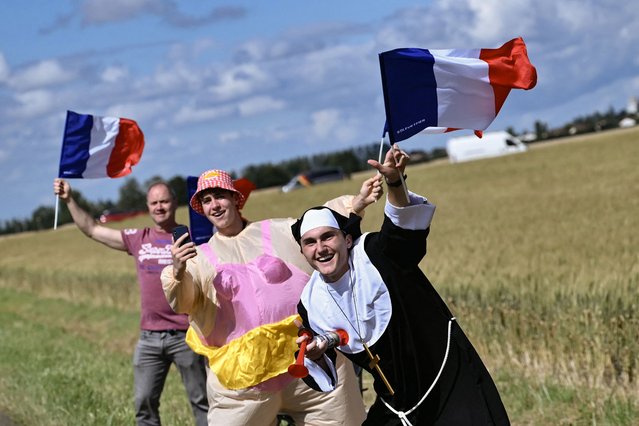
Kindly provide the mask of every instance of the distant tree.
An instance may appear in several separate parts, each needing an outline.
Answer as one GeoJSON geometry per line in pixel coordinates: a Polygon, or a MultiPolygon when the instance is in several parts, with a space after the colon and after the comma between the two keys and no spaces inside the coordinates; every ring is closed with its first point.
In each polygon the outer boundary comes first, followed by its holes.
{"type": "Polygon", "coordinates": [[[282,166],[275,165],[271,163],[268,163],[263,165],[250,165],[243,170],[243,176],[255,184],[257,188],[264,188],[283,185],[291,178],[282,166]]]}
{"type": "Polygon", "coordinates": [[[146,193],[140,186],[138,182],[135,178],[127,178],[125,182],[119,191],[119,199],[116,205],[119,210],[124,211],[131,211],[146,210],[146,193]]]}
{"type": "Polygon", "coordinates": [[[178,205],[186,205],[188,202],[187,198],[188,192],[186,181],[184,177],[177,175],[168,180],[163,179],[161,176],[157,175],[146,180],[144,184],[144,189],[145,197],[148,190],[152,185],[158,182],[165,182],[174,193],[178,202],[178,205]]]}
{"type": "Polygon", "coordinates": [[[35,230],[39,230],[51,228],[53,227],[55,216],[55,212],[54,208],[45,206],[40,206],[33,212],[30,225],[30,229],[35,230]]]}
{"type": "Polygon", "coordinates": [[[97,218],[98,217],[105,211],[111,211],[116,209],[116,205],[113,201],[109,200],[100,200],[93,204],[92,208],[93,216],[97,218]]]}
{"type": "Polygon", "coordinates": [[[175,194],[179,205],[183,206],[188,204],[188,191],[186,179],[183,177],[177,175],[168,180],[168,184],[175,194]]]}
{"type": "Polygon", "coordinates": [[[26,221],[22,221],[17,219],[13,219],[5,221],[0,234],[10,234],[22,232],[28,230],[26,221]]]}
{"type": "MultiPolygon", "coordinates": [[[[365,145],[355,148],[354,151],[361,163],[363,163],[367,169],[366,162],[369,159],[379,159],[379,143],[375,142],[370,144],[365,145]]],[[[384,152],[390,147],[385,144],[384,152]]]]}
{"type": "Polygon", "coordinates": [[[323,167],[340,167],[344,172],[348,174],[362,170],[362,162],[354,152],[353,150],[344,150],[326,156],[323,167]]]}
{"type": "Polygon", "coordinates": [[[434,159],[445,158],[448,156],[447,152],[445,148],[434,148],[431,152],[431,157],[434,161],[434,159]]]}
{"type": "Polygon", "coordinates": [[[536,140],[542,140],[547,138],[548,134],[548,125],[545,123],[541,121],[537,120],[534,124],[535,130],[536,140]]]}
{"type": "MultiPolygon", "coordinates": [[[[97,203],[93,203],[87,200],[80,191],[73,189],[73,195],[74,199],[78,205],[88,212],[90,216],[96,218],[106,209],[113,208],[113,203],[110,201],[100,201],[97,203]]],[[[60,225],[73,222],[73,220],[65,202],[60,202],[59,204],[57,225],[60,225]]],[[[32,222],[36,213],[36,212],[32,213],[32,222]]],[[[54,220],[50,221],[52,228],[54,220]]]]}
{"type": "Polygon", "coordinates": [[[430,161],[431,157],[431,154],[423,150],[412,150],[408,152],[410,159],[411,164],[415,164],[430,161]]]}
{"type": "Polygon", "coordinates": [[[164,182],[164,179],[159,175],[155,175],[150,178],[146,180],[141,188],[145,193],[147,192],[149,187],[155,183],[158,182],[164,182]]]}
{"type": "Polygon", "coordinates": [[[284,161],[281,165],[283,169],[286,173],[289,179],[298,174],[311,168],[311,163],[309,157],[300,157],[290,160],[284,161]]]}
{"type": "MultiPolygon", "coordinates": [[[[330,166],[341,167],[348,173],[367,169],[366,160],[371,158],[376,159],[379,153],[379,144],[375,142],[370,144],[336,152],[319,154],[309,157],[298,157],[275,164],[270,163],[247,166],[241,174],[255,183],[258,188],[283,185],[297,174],[314,168],[330,166]]],[[[625,110],[615,111],[611,105],[605,113],[595,112],[586,116],[580,116],[557,128],[552,129],[545,123],[538,120],[534,122],[535,142],[568,135],[592,132],[617,127],[620,120],[629,115],[625,110]]],[[[79,191],[74,190],[74,197],[77,203],[96,219],[105,210],[119,209],[125,211],[146,209],[146,189],[151,182],[162,178],[155,176],[146,182],[145,188],[141,188],[135,178],[127,178],[119,191],[120,197],[116,204],[110,200],[100,201],[93,203],[85,199],[79,191]]],[[[32,213],[31,218],[23,220],[15,219],[0,222],[0,234],[8,234],[52,227],[55,213],[52,207],[40,206],[32,213]]],[[[188,203],[187,197],[186,178],[179,176],[175,176],[167,182],[176,194],[179,206],[188,203]]],[[[414,156],[425,160],[447,157],[446,148],[435,148],[429,154],[419,150],[411,152],[414,156]]],[[[70,223],[72,220],[65,203],[59,203],[58,224],[70,223]]],[[[513,127],[509,127],[505,130],[512,135],[517,135],[513,127]]],[[[235,171],[231,171],[231,177],[237,178],[235,171]]],[[[388,149],[388,145],[384,145],[384,152],[388,149]]],[[[529,133],[525,129],[522,134],[529,133]]]]}

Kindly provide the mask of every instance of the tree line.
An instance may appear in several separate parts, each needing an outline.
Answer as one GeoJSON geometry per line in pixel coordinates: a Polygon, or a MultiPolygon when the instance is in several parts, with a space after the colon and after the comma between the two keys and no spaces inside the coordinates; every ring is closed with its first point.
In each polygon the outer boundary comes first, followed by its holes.
{"type": "MultiPolygon", "coordinates": [[[[235,178],[242,176],[252,181],[258,189],[283,185],[300,173],[317,168],[330,167],[339,167],[347,174],[367,169],[366,159],[378,157],[379,143],[371,144],[330,153],[318,154],[307,157],[299,157],[276,163],[254,164],[245,167],[240,174],[230,172],[235,178]]],[[[599,131],[619,127],[619,122],[626,117],[637,118],[636,114],[629,114],[623,110],[616,111],[612,107],[605,113],[596,112],[588,116],[578,117],[565,125],[552,129],[543,121],[534,122],[534,140],[526,140],[527,143],[540,142],[566,136],[599,131]]],[[[146,210],[146,187],[163,178],[155,176],[141,184],[133,177],[127,177],[119,191],[119,199],[114,202],[110,200],[89,201],[78,191],[74,189],[74,197],[79,204],[96,219],[106,212],[129,212],[146,210]]],[[[4,220],[0,225],[0,235],[28,231],[48,229],[53,227],[55,211],[52,206],[40,206],[33,211],[31,218],[4,220]]],[[[180,207],[188,204],[188,192],[185,177],[176,175],[166,181],[176,195],[180,207]]],[[[424,162],[447,156],[445,148],[436,148],[430,151],[415,150],[409,152],[412,163],[424,162]]],[[[61,202],[58,217],[58,224],[71,223],[72,219],[65,204],[61,202]]],[[[519,135],[513,128],[506,128],[508,132],[515,136],[519,135]]],[[[519,134],[530,133],[525,130],[519,134]]]]}
{"type": "MultiPolygon", "coordinates": [[[[254,183],[258,189],[284,185],[299,173],[317,168],[330,167],[339,167],[347,174],[366,169],[366,159],[377,158],[379,147],[377,143],[367,145],[330,153],[319,154],[308,157],[300,157],[276,163],[254,164],[245,167],[239,174],[231,170],[232,177],[245,177],[254,183]]],[[[167,180],[156,175],[140,184],[135,177],[127,177],[119,190],[117,201],[108,200],[88,201],[79,190],[73,189],[74,200],[92,216],[97,219],[104,214],[116,212],[131,212],[146,211],[146,190],[152,184],[158,181],[165,181],[176,195],[179,206],[188,205],[188,193],[186,177],[177,175],[167,180]]],[[[6,220],[0,226],[0,235],[53,228],[55,213],[54,207],[42,205],[35,209],[30,218],[6,220]]],[[[439,149],[429,154],[423,151],[410,152],[418,161],[427,161],[437,156],[441,157],[446,155],[445,150],[439,149]]],[[[73,221],[65,203],[59,203],[57,224],[62,225],[73,221]]]]}

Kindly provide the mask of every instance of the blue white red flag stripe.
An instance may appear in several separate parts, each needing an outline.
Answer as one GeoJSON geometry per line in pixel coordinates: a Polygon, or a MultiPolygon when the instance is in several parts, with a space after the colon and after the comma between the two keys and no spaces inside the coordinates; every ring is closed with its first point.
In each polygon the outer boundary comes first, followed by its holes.
{"type": "Polygon", "coordinates": [[[144,148],[144,137],[142,132],[135,121],[125,118],[107,117],[79,114],[72,111],[67,111],[67,115],[63,140],[59,172],[59,178],[100,178],[107,177],[114,178],[126,176],[131,173],[131,168],[139,162],[144,148]]]}
{"type": "Polygon", "coordinates": [[[439,127],[445,130],[463,129],[484,130],[492,123],[512,88],[529,89],[534,87],[537,79],[536,70],[529,60],[523,39],[516,38],[495,49],[466,49],[432,50],[413,48],[403,48],[381,53],[379,57],[386,112],[387,128],[391,142],[404,140],[429,127],[439,127]]]}

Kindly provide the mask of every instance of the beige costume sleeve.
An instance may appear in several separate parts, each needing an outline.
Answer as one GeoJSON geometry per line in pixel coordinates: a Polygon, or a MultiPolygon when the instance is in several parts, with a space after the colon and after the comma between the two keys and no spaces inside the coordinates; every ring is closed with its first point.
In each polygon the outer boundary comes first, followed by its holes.
{"type": "MultiPolygon", "coordinates": [[[[355,213],[353,209],[353,201],[356,196],[350,195],[344,195],[331,200],[327,201],[324,205],[347,217],[352,213],[355,213]]],[[[364,209],[356,214],[363,218],[364,216],[364,209]]]]}
{"type": "Polygon", "coordinates": [[[213,303],[217,302],[211,286],[206,287],[205,283],[211,283],[216,273],[214,268],[209,262],[204,259],[205,255],[198,249],[198,255],[193,259],[189,259],[186,264],[186,271],[181,281],[176,280],[173,274],[173,266],[169,265],[164,268],[161,275],[161,279],[165,295],[172,309],[177,313],[184,313],[192,316],[196,316],[206,302],[213,303]]]}

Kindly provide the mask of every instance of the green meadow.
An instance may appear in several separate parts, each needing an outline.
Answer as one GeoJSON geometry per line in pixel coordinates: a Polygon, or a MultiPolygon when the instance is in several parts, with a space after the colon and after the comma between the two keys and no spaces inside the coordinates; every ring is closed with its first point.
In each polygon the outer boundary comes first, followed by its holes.
{"type": "MultiPolygon", "coordinates": [[[[408,186],[438,206],[429,237],[428,253],[421,266],[451,308],[494,377],[514,425],[639,425],[639,129],[619,130],[534,145],[527,153],[452,165],[442,161],[408,167],[408,186]]],[[[134,424],[131,357],[138,330],[138,291],[132,258],[88,240],[72,225],[54,230],[0,238],[0,412],[19,425],[119,425],[134,424]]],[[[243,212],[251,220],[299,215],[306,208],[343,193],[355,193],[366,174],[358,174],[350,180],[282,194],[277,189],[253,192],[243,212]]],[[[166,425],[192,424],[191,412],[176,370],[170,373],[161,402],[161,414],[166,425]]],[[[363,228],[372,231],[382,222],[383,202],[368,207],[363,228]]],[[[113,226],[133,227],[151,224],[145,216],[113,226]]],[[[185,207],[177,213],[182,222],[188,222],[185,207]]]]}

